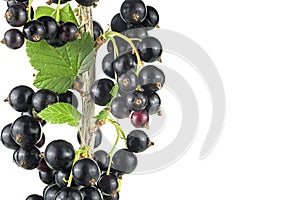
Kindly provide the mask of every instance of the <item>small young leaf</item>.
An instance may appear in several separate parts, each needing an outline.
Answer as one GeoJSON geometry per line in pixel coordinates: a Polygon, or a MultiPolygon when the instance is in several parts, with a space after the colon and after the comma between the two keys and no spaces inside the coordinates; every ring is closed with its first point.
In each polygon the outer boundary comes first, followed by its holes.
{"type": "Polygon", "coordinates": [[[78,23],[73,11],[70,5],[71,4],[67,4],[61,9],[60,10],[60,20],[64,22],[72,22],[78,26],[78,23]]]}
{"type": "Polygon", "coordinates": [[[53,124],[62,124],[66,123],[71,126],[78,126],[80,121],[82,117],[81,113],[78,112],[75,107],[74,108],[71,104],[65,103],[56,103],[54,104],[49,106],[43,110],[38,114],[38,116],[47,122],[53,124]]]}
{"type": "Polygon", "coordinates": [[[119,85],[116,83],[113,87],[111,91],[110,90],[110,94],[114,97],[113,98],[117,96],[119,89],[119,85]]]}
{"type": "Polygon", "coordinates": [[[41,6],[37,8],[35,12],[35,17],[33,18],[38,19],[39,17],[46,16],[50,16],[54,17],[56,12],[55,9],[48,6],[41,6]]]}
{"type": "Polygon", "coordinates": [[[99,121],[103,121],[104,120],[109,116],[110,112],[110,111],[103,109],[105,110],[100,111],[100,112],[96,117],[97,120],[99,121]]]}
{"type": "Polygon", "coordinates": [[[57,93],[63,93],[72,87],[75,80],[78,74],[87,71],[93,65],[95,61],[94,56],[94,43],[93,39],[89,33],[85,33],[80,37],[82,38],[68,43],[62,47],[58,48],[54,48],[48,44],[44,40],[37,43],[31,42],[26,42],[26,47],[27,54],[30,59],[31,64],[38,73],[34,82],[35,86],[40,89],[48,89],[53,91],[57,93]]]}

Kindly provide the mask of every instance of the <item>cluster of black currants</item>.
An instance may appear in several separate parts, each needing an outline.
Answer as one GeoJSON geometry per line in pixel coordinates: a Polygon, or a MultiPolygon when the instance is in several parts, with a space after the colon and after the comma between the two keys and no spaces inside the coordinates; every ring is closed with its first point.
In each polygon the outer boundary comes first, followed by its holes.
{"type": "Polygon", "coordinates": [[[161,44],[158,39],[149,36],[148,31],[159,25],[159,16],[157,12],[153,7],[147,6],[141,1],[132,1],[126,0],[121,7],[121,13],[117,14],[112,20],[111,27],[113,31],[124,34],[134,45],[138,52],[133,53],[133,48],[132,44],[123,38],[117,35],[108,43],[107,48],[109,53],[105,56],[102,62],[102,68],[104,72],[109,78],[116,79],[119,87],[119,95],[112,100],[112,96],[110,92],[114,85],[113,81],[109,79],[101,79],[95,82],[91,90],[91,95],[97,105],[104,106],[108,104],[111,100],[110,109],[113,116],[119,119],[130,117],[133,125],[138,128],[148,127],[149,115],[160,113],[160,109],[161,101],[159,96],[156,92],[162,88],[165,82],[165,76],[162,70],[153,65],[147,65],[140,70],[141,65],[136,54],[139,54],[141,61],[149,63],[160,61],[163,49],[161,44]]]}
{"type": "MultiPolygon", "coordinates": [[[[53,18],[49,16],[43,16],[33,21],[34,11],[31,6],[29,13],[28,3],[22,1],[25,0],[7,1],[8,8],[5,14],[6,21],[13,27],[23,27],[22,33],[19,29],[13,28],[7,31],[4,35],[4,37],[0,42],[7,45],[6,46],[12,49],[17,49],[22,47],[26,39],[32,42],[38,42],[44,40],[50,45],[54,47],[60,47],[64,45],[68,42],[74,41],[76,39],[80,37],[79,29],[78,29],[77,25],[71,22],[58,22],[53,18]]],[[[99,23],[94,21],[94,34],[95,38],[99,37],[103,32],[103,31],[99,23]]]]}

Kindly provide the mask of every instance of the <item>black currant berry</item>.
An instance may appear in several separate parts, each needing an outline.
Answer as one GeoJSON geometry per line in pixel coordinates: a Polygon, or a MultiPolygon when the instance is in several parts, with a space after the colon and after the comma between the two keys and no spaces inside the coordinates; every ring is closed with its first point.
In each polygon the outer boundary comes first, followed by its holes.
{"type": "Polygon", "coordinates": [[[75,96],[73,92],[69,91],[65,92],[67,93],[60,94],[58,95],[59,101],[60,102],[68,103],[72,105],[76,108],[78,107],[78,100],[76,96],[75,96]]]}
{"type": "Polygon", "coordinates": [[[134,130],[130,132],[127,137],[126,142],[128,149],[128,151],[136,153],[139,153],[144,151],[149,147],[153,145],[149,138],[145,132],[141,130],[134,130]]]}
{"type": "Polygon", "coordinates": [[[44,39],[47,40],[51,40],[55,38],[58,34],[58,32],[59,28],[55,19],[49,16],[43,16],[37,19],[44,27],[46,31],[44,39]]]}
{"type": "Polygon", "coordinates": [[[59,37],[62,41],[66,42],[70,42],[75,40],[75,39],[79,37],[79,32],[78,28],[74,23],[70,22],[65,22],[67,23],[64,23],[60,26],[59,31],[59,37]]]}
{"type": "Polygon", "coordinates": [[[39,171],[39,176],[42,182],[46,184],[50,184],[50,183],[54,182],[55,178],[55,171],[53,170],[48,170],[50,171],[42,172],[44,171],[39,171]]]}
{"type": "Polygon", "coordinates": [[[8,24],[14,27],[20,27],[24,25],[27,22],[28,18],[28,14],[26,9],[27,8],[19,4],[16,4],[11,6],[6,10],[5,16],[6,20],[7,20],[8,24]]]}
{"type": "Polygon", "coordinates": [[[135,54],[132,54],[132,52],[128,52],[128,53],[123,54],[118,57],[114,60],[113,65],[114,69],[118,76],[119,76],[124,73],[125,73],[130,70],[131,71],[135,72],[137,67],[137,59],[135,54]]]}
{"type": "Polygon", "coordinates": [[[114,85],[114,83],[112,80],[106,79],[101,79],[97,81],[96,81],[92,87],[90,93],[91,97],[97,105],[104,106],[111,101],[112,97],[112,96],[110,93],[114,85]]]}
{"type": "Polygon", "coordinates": [[[113,53],[110,53],[108,54],[103,58],[102,63],[102,69],[105,74],[109,77],[113,79],[115,79],[115,72],[113,67],[114,55],[113,53]]]}
{"type": "Polygon", "coordinates": [[[1,43],[5,44],[8,48],[14,49],[18,49],[22,47],[24,43],[24,37],[22,33],[17,29],[11,29],[5,32],[4,37],[1,41],[1,43]]]}
{"type": "MultiPolygon", "coordinates": [[[[53,3],[58,4],[58,0],[50,0],[46,3],[49,5],[51,5],[53,3]]],[[[61,0],[60,3],[60,4],[64,4],[72,0],[61,0]]]]}
{"type": "Polygon", "coordinates": [[[30,148],[26,148],[20,147],[14,154],[14,159],[16,163],[18,166],[28,170],[31,170],[37,168],[41,159],[40,156],[40,151],[35,147],[30,148]]]}
{"type": "Polygon", "coordinates": [[[108,153],[102,150],[99,150],[94,153],[94,158],[93,158],[97,163],[101,171],[104,171],[108,169],[109,161],[109,157],[108,153]]]}
{"type": "Polygon", "coordinates": [[[151,63],[157,60],[161,57],[163,49],[161,43],[156,38],[152,37],[147,37],[143,39],[141,43],[139,43],[138,50],[140,54],[140,56],[143,61],[151,63]]]}
{"type": "Polygon", "coordinates": [[[85,159],[78,160],[75,164],[72,169],[72,172],[75,182],[80,185],[85,186],[94,186],[95,184],[98,180],[100,176],[100,170],[97,164],[94,160],[87,158],[83,158],[85,159]]]}
{"type": "Polygon", "coordinates": [[[32,105],[35,111],[38,112],[42,111],[44,109],[50,105],[54,104],[54,103],[58,102],[58,98],[56,94],[50,90],[42,89],[35,93],[35,94],[32,98],[32,105]]]}
{"type": "Polygon", "coordinates": [[[130,110],[137,111],[141,111],[145,109],[148,103],[148,98],[143,92],[139,91],[134,91],[133,93],[129,93],[126,97],[126,104],[130,110]]]}
{"type": "Polygon", "coordinates": [[[50,40],[46,40],[47,43],[55,48],[61,47],[65,45],[67,43],[65,42],[59,38],[59,35],[56,36],[56,37],[50,40]]]}
{"type": "Polygon", "coordinates": [[[91,6],[98,1],[96,0],[76,0],[77,3],[83,6],[91,6]]]}
{"type": "Polygon", "coordinates": [[[139,83],[143,89],[147,92],[151,92],[149,93],[155,92],[162,88],[165,82],[165,76],[162,70],[161,70],[155,66],[151,65],[144,67],[140,72],[138,77],[139,83]]]}
{"type": "Polygon", "coordinates": [[[83,200],[102,200],[101,194],[100,194],[99,190],[95,187],[84,187],[86,188],[82,188],[80,191],[81,195],[82,193],[83,200]]]}
{"type": "Polygon", "coordinates": [[[94,21],[93,22],[93,32],[94,40],[95,40],[101,35],[104,33],[102,28],[100,24],[98,22],[94,21]]]}
{"type": "Polygon", "coordinates": [[[113,163],[112,167],[116,170],[123,173],[128,174],[134,171],[137,166],[137,157],[133,154],[135,153],[130,152],[126,149],[120,149],[122,150],[118,150],[113,156],[113,163]]]}
{"type": "MultiPolygon", "coordinates": [[[[117,49],[119,54],[119,55],[125,53],[129,52],[129,49],[130,45],[124,40],[118,37],[114,37],[113,39],[115,40],[117,49]]],[[[108,45],[107,43],[107,48],[108,52],[114,53],[114,46],[112,40],[109,40],[108,45]]]]}
{"type": "Polygon", "coordinates": [[[148,33],[146,28],[143,27],[139,28],[135,28],[133,25],[133,27],[129,29],[124,33],[127,37],[132,38],[144,39],[144,38],[148,37],[148,33]]]}
{"type": "Polygon", "coordinates": [[[126,103],[126,99],[123,97],[118,97],[114,98],[111,104],[110,109],[111,107],[111,112],[113,116],[119,119],[123,119],[129,117],[130,113],[130,110],[128,108],[126,103]]]}
{"type": "MultiPolygon", "coordinates": [[[[97,148],[99,145],[100,147],[100,145],[102,141],[102,133],[100,129],[98,128],[96,131],[95,135],[94,148],[97,148]]],[[[81,139],[79,131],[77,134],[77,139],[79,144],[81,144],[81,139]]]]}
{"type": "Polygon", "coordinates": [[[45,38],[46,34],[46,30],[42,23],[36,20],[34,20],[27,22],[24,26],[23,31],[24,37],[28,40],[33,42],[37,42],[40,41],[45,38]]]}
{"type": "Polygon", "coordinates": [[[25,199],[28,200],[43,200],[45,199],[41,196],[36,194],[34,194],[29,196],[25,199]]]}
{"type": "MultiPolygon", "coordinates": [[[[55,176],[55,183],[61,188],[67,187],[68,182],[65,181],[68,180],[71,173],[71,169],[66,169],[68,170],[60,170],[56,171],[55,176]]],[[[72,182],[72,186],[75,186],[75,182],[73,180],[72,182]]]]}
{"type": "Polygon", "coordinates": [[[142,25],[148,29],[149,30],[150,30],[156,27],[157,25],[158,27],[159,19],[159,15],[156,9],[150,6],[147,6],[147,15],[146,17],[142,23],[142,25]]]}
{"type": "Polygon", "coordinates": [[[156,93],[146,93],[146,94],[148,97],[148,104],[146,108],[147,112],[148,110],[149,115],[153,115],[158,113],[160,109],[161,104],[161,100],[158,94],[156,93]]]}
{"type": "Polygon", "coordinates": [[[52,184],[45,188],[43,196],[44,196],[44,200],[55,200],[56,193],[57,194],[60,190],[60,189],[56,184],[52,184]]]}
{"type": "Polygon", "coordinates": [[[55,170],[62,170],[71,168],[72,166],[75,155],[75,152],[73,147],[70,143],[63,140],[55,140],[48,144],[44,153],[45,155],[45,159],[49,167],[50,167],[55,170]]]}
{"type": "Polygon", "coordinates": [[[32,108],[31,102],[34,94],[34,91],[29,87],[21,85],[22,86],[18,86],[11,90],[11,91],[8,97],[9,103],[16,111],[21,112],[27,112],[31,110],[32,108]]]}
{"type": "Polygon", "coordinates": [[[33,147],[40,139],[42,134],[41,131],[41,127],[39,122],[34,118],[29,116],[24,115],[15,120],[11,127],[11,135],[16,142],[18,144],[23,147],[33,147]]]}
{"type": "Polygon", "coordinates": [[[116,176],[112,174],[106,175],[106,174],[102,176],[97,183],[98,188],[104,193],[109,195],[114,194],[117,192],[119,184],[118,185],[118,180],[116,176]]]}
{"type": "Polygon", "coordinates": [[[133,112],[131,116],[131,122],[134,127],[139,128],[148,128],[149,116],[148,112],[145,110],[144,110],[140,112],[133,112]]]}
{"type": "Polygon", "coordinates": [[[76,189],[68,187],[61,189],[57,194],[56,193],[55,200],[82,200],[82,196],[80,192],[76,189]]]}
{"type": "Polygon", "coordinates": [[[117,192],[116,194],[112,195],[107,195],[103,194],[103,200],[119,200],[119,193],[117,192]]]}
{"type": "Polygon", "coordinates": [[[44,146],[46,140],[45,135],[43,132],[42,135],[40,139],[35,145],[36,147],[40,148],[44,146]]]}
{"type": "Polygon", "coordinates": [[[111,23],[111,27],[112,31],[115,31],[121,33],[127,30],[127,24],[122,18],[120,14],[120,13],[116,14],[112,19],[111,23]]]}
{"type": "Polygon", "coordinates": [[[122,5],[120,10],[121,16],[126,23],[129,24],[134,24],[141,23],[145,18],[147,14],[147,10],[145,4],[141,1],[124,1],[122,5]]]}
{"type": "Polygon", "coordinates": [[[124,73],[118,77],[118,81],[119,89],[125,92],[129,92],[133,91],[137,88],[138,84],[138,82],[137,77],[135,73],[131,71],[127,71],[129,72],[124,73]]]}
{"type": "Polygon", "coordinates": [[[4,146],[8,148],[13,150],[17,150],[20,146],[15,142],[11,135],[11,125],[13,124],[9,124],[7,125],[2,129],[1,134],[1,140],[4,146]]]}
{"type": "Polygon", "coordinates": [[[40,161],[39,166],[37,168],[39,171],[46,172],[51,170],[49,166],[47,164],[44,158],[43,157],[40,161]]]}

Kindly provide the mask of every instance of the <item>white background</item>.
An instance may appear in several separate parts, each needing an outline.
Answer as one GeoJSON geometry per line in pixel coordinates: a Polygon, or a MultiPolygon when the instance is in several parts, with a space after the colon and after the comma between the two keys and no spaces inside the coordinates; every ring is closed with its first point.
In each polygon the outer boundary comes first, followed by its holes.
{"type": "MultiPolygon", "coordinates": [[[[300,2],[295,0],[259,0],[245,1],[241,0],[179,1],[163,0],[165,1],[144,1],[159,10],[161,18],[161,27],[177,31],[191,38],[201,45],[214,61],[223,80],[227,98],[227,117],[222,137],[214,151],[204,160],[198,160],[200,149],[208,125],[203,125],[199,135],[191,148],[184,157],[173,165],[159,172],[146,175],[130,176],[125,177],[122,188],[121,199],[125,200],[132,199],[197,199],[210,200],[229,199],[233,200],[274,199],[299,199],[300,173],[300,138],[299,134],[300,98],[299,92],[300,82],[300,62],[299,58],[300,48],[300,2]]],[[[32,193],[41,193],[44,185],[40,182],[36,171],[25,171],[15,166],[12,161],[12,151],[5,149],[1,144],[0,149],[1,154],[0,177],[1,199],[11,199],[20,200],[32,193]]],[[[29,65],[23,49],[16,51],[11,51],[1,44],[1,77],[0,81],[1,89],[0,98],[4,99],[12,88],[20,84],[31,84],[33,71],[29,65]]],[[[113,15],[117,12],[122,1],[118,0],[112,1],[102,0],[95,12],[96,18],[104,26],[109,23],[113,15]]],[[[59,136],[71,139],[75,137],[74,132],[56,127],[47,127],[45,131],[49,140],[59,136]]],[[[17,115],[8,105],[1,103],[0,108],[1,112],[0,121],[1,127],[15,119],[17,115]]],[[[8,29],[4,18],[0,22],[0,36],[8,29]]],[[[4,15],[6,3],[2,1],[0,7],[4,15]]],[[[205,87],[195,85],[200,90],[205,90],[205,87]]],[[[209,105],[209,101],[204,101],[202,106],[209,105]]],[[[166,145],[169,137],[164,137],[166,145]]],[[[209,111],[205,110],[209,119],[209,111]]]]}

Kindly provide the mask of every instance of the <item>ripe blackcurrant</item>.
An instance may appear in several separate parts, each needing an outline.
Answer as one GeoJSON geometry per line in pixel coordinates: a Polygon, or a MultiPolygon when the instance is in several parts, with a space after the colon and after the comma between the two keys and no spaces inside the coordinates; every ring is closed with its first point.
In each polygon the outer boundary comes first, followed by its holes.
{"type": "Polygon", "coordinates": [[[57,194],[60,190],[60,188],[55,184],[51,184],[53,185],[50,185],[45,188],[43,196],[44,196],[44,200],[55,200],[56,193],[57,194]]]}
{"type": "Polygon", "coordinates": [[[47,164],[44,158],[43,157],[40,161],[39,166],[36,168],[40,171],[46,172],[51,170],[49,166],[47,164]]]}
{"type": "Polygon", "coordinates": [[[126,101],[124,97],[118,97],[114,98],[112,102],[110,108],[111,106],[111,112],[113,116],[119,119],[123,119],[129,117],[130,113],[130,111],[127,106],[126,103],[126,101]]]}
{"type": "Polygon", "coordinates": [[[24,25],[27,22],[28,18],[28,14],[26,10],[26,7],[19,4],[16,4],[11,6],[6,10],[5,17],[8,23],[9,24],[14,27],[20,27],[24,25]]]}
{"type": "Polygon", "coordinates": [[[44,153],[45,155],[45,159],[49,167],[50,167],[55,170],[59,170],[68,169],[72,167],[73,161],[75,156],[75,152],[73,147],[70,143],[63,140],[55,140],[48,144],[44,153]]]}
{"type": "Polygon", "coordinates": [[[59,101],[60,102],[68,103],[72,105],[76,108],[78,107],[78,100],[76,96],[75,96],[73,92],[69,91],[65,92],[67,93],[60,94],[58,95],[59,101]]]}
{"type": "Polygon", "coordinates": [[[145,132],[141,130],[135,130],[133,131],[132,131],[128,134],[126,142],[128,148],[128,152],[129,151],[136,153],[139,153],[144,151],[149,147],[153,145],[153,143],[151,143],[149,138],[145,132]]]}
{"type": "Polygon", "coordinates": [[[104,106],[111,101],[112,97],[112,96],[110,93],[114,85],[114,83],[112,80],[106,79],[101,79],[97,81],[96,81],[92,87],[90,93],[91,96],[95,103],[96,104],[102,106],[104,106]]]}
{"type": "Polygon", "coordinates": [[[65,42],[59,38],[59,35],[56,36],[56,37],[50,40],[46,40],[47,43],[55,48],[61,47],[65,45],[67,43],[65,42]]]}
{"type": "Polygon", "coordinates": [[[113,68],[113,64],[112,64],[114,60],[114,54],[112,53],[107,54],[103,59],[102,62],[102,69],[105,74],[109,77],[113,79],[115,78],[115,72],[113,68]]]}
{"type": "Polygon", "coordinates": [[[32,147],[40,140],[41,136],[41,127],[39,122],[34,118],[29,116],[24,115],[15,120],[11,127],[11,135],[16,142],[18,144],[23,147],[32,147]]]}
{"type": "Polygon", "coordinates": [[[134,24],[141,23],[145,18],[147,14],[147,12],[145,4],[141,1],[124,1],[122,5],[120,10],[121,16],[127,24],[134,24]]]}
{"type": "Polygon", "coordinates": [[[32,105],[35,111],[38,112],[42,111],[44,109],[50,105],[55,103],[59,100],[58,99],[57,95],[53,92],[49,90],[43,89],[42,89],[37,92],[36,92],[32,98],[32,105]]]}
{"type": "Polygon", "coordinates": [[[91,6],[98,1],[96,0],[76,0],[77,3],[83,6],[91,6]]]}
{"type": "Polygon", "coordinates": [[[149,93],[155,92],[162,88],[165,82],[165,76],[162,70],[153,65],[149,65],[149,66],[144,67],[140,72],[138,77],[139,83],[143,89],[147,92],[151,92],[149,93]]]}
{"type": "Polygon", "coordinates": [[[45,135],[43,132],[42,135],[40,139],[35,145],[35,146],[39,148],[43,147],[43,146],[45,143],[46,137],[45,139],[45,135]]]}
{"type": "MultiPolygon", "coordinates": [[[[68,180],[71,172],[71,169],[66,169],[68,170],[60,170],[56,171],[55,176],[55,183],[61,188],[67,187],[68,182],[65,181],[68,180]]],[[[72,186],[75,186],[75,183],[73,179],[72,184],[72,186]]]]}
{"type": "Polygon", "coordinates": [[[51,40],[57,36],[58,34],[58,32],[59,28],[55,19],[51,17],[47,16],[42,16],[44,17],[41,17],[37,19],[44,27],[46,31],[44,39],[47,40],[51,40]]]}
{"type": "Polygon", "coordinates": [[[118,185],[118,180],[116,176],[112,174],[106,175],[106,174],[102,176],[97,183],[98,188],[103,192],[101,193],[109,194],[107,195],[115,194],[117,191],[119,184],[118,185]]]}
{"type": "Polygon", "coordinates": [[[94,153],[94,158],[93,158],[97,163],[101,171],[104,171],[108,169],[109,161],[109,157],[108,153],[102,150],[99,150],[94,153]]]}
{"type": "Polygon", "coordinates": [[[114,69],[118,76],[119,76],[124,73],[125,73],[130,70],[135,72],[137,67],[137,59],[135,54],[132,54],[132,52],[128,52],[128,53],[123,54],[118,57],[114,60],[113,65],[114,69]]]}
{"type": "Polygon", "coordinates": [[[55,200],[82,200],[82,196],[80,192],[76,189],[69,187],[68,187],[61,189],[57,194],[56,193],[55,200]]]}
{"type": "Polygon", "coordinates": [[[46,34],[46,30],[42,23],[36,20],[33,20],[28,22],[24,25],[23,32],[23,33],[26,39],[33,42],[37,42],[40,41],[45,38],[46,34]]]}
{"type": "MultiPolygon", "coordinates": [[[[49,5],[51,5],[53,3],[58,4],[58,0],[50,0],[46,3],[49,5]]],[[[72,0],[61,0],[60,3],[60,4],[64,4],[72,0]]]]}
{"type": "Polygon", "coordinates": [[[4,146],[8,148],[13,150],[17,150],[20,146],[15,142],[11,135],[11,125],[13,124],[9,124],[7,125],[2,129],[1,134],[1,140],[4,146]]]}
{"type": "Polygon", "coordinates": [[[147,6],[147,15],[143,22],[142,21],[142,25],[148,29],[149,30],[154,28],[158,25],[159,21],[159,15],[156,9],[150,6],[147,6]]]}
{"type": "Polygon", "coordinates": [[[119,193],[117,192],[116,194],[112,195],[107,195],[103,194],[103,200],[119,200],[119,193]]]}
{"type": "Polygon", "coordinates": [[[147,128],[148,126],[149,119],[149,115],[147,111],[145,110],[144,110],[140,112],[133,112],[131,116],[131,121],[132,125],[136,127],[137,128],[145,128],[143,127],[147,128]]]}
{"type": "Polygon", "coordinates": [[[135,73],[131,71],[127,71],[129,72],[124,73],[118,77],[118,83],[120,90],[124,91],[125,92],[129,92],[134,91],[137,87],[138,86],[138,82],[137,77],[135,73]]]}
{"type": "Polygon", "coordinates": [[[140,54],[141,59],[146,62],[153,62],[157,60],[161,57],[163,49],[161,43],[156,38],[152,37],[147,37],[142,40],[142,41],[138,46],[138,50],[140,54]]]}
{"type": "Polygon", "coordinates": [[[18,49],[22,47],[24,43],[24,37],[22,33],[17,29],[11,29],[5,32],[4,37],[1,41],[1,43],[5,44],[8,48],[14,49],[18,49]]]}
{"type": "Polygon", "coordinates": [[[29,196],[25,199],[28,200],[43,200],[45,199],[41,196],[36,194],[34,194],[29,196]]]}
{"type": "Polygon", "coordinates": [[[134,171],[137,166],[137,157],[133,154],[135,153],[130,152],[126,149],[120,149],[122,150],[118,150],[113,156],[113,163],[112,167],[116,170],[123,173],[128,174],[134,171]]]}
{"type": "Polygon", "coordinates": [[[39,171],[39,176],[42,182],[46,184],[50,184],[50,183],[54,182],[55,178],[55,171],[53,170],[48,170],[50,171],[42,172],[44,171],[39,171]]]}
{"type": "MultiPolygon", "coordinates": [[[[125,53],[129,52],[129,47],[130,45],[124,40],[118,37],[114,37],[114,41],[115,40],[119,55],[125,53]]],[[[109,52],[113,53],[114,51],[114,46],[112,40],[109,40],[108,45],[107,43],[107,48],[108,52],[109,52]]]]}
{"type": "Polygon", "coordinates": [[[148,110],[149,115],[152,115],[157,113],[160,109],[161,104],[161,100],[158,94],[156,93],[146,93],[146,94],[148,97],[148,104],[146,108],[147,112],[148,110]]]}
{"type": "Polygon", "coordinates": [[[20,147],[14,154],[14,159],[16,163],[18,166],[28,170],[31,170],[37,168],[39,164],[41,158],[40,157],[40,151],[35,147],[30,148],[26,148],[20,147]]]}
{"type": "Polygon", "coordinates": [[[27,112],[31,110],[32,108],[31,102],[34,94],[34,91],[29,87],[21,85],[22,86],[18,86],[12,89],[8,97],[9,103],[16,111],[21,112],[27,112]]]}
{"type": "Polygon", "coordinates": [[[127,30],[127,24],[122,18],[120,14],[120,13],[116,14],[112,19],[111,23],[111,27],[112,31],[115,31],[121,33],[127,30]]]}
{"type": "Polygon", "coordinates": [[[94,21],[93,22],[93,30],[94,40],[96,40],[99,36],[103,34],[103,30],[101,26],[98,22],[94,21]]]}
{"type": "Polygon", "coordinates": [[[62,41],[66,42],[70,42],[75,40],[79,36],[79,32],[78,28],[74,23],[70,22],[65,22],[67,23],[64,23],[60,26],[59,31],[59,37],[62,41]]]}
{"type": "MultiPolygon", "coordinates": [[[[102,133],[99,127],[96,131],[95,135],[94,148],[97,148],[99,145],[100,147],[100,145],[102,141],[102,133]]],[[[77,139],[79,144],[81,144],[82,140],[81,142],[81,139],[79,131],[77,134],[77,139]]]]}
{"type": "Polygon", "coordinates": [[[99,190],[95,187],[84,187],[86,188],[82,188],[80,191],[81,195],[82,193],[83,200],[102,200],[102,198],[99,190]]]}
{"type": "Polygon", "coordinates": [[[97,164],[94,160],[87,158],[83,158],[85,159],[78,160],[75,164],[72,169],[72,172],[75,182],[80,185],[85,186],[94,186],[100,177],[100,170],[97,164]]]}
{"type": "Polygon", "coordinates": [[[148,37],[148,33],[146,28],[142,27],[138,28],[135,28],[133,25],[133,27],[129,29],[124,33],[127,37],[132,38],[144,39],[144,38],[148,37]]]}
{"type": "Polygon", "coordinates": [[[130,110],[137,111],[141,111],[145,109],[148,103],[148,98],[143,92],[139,91],[134,91],[133,93],[129,93],[126,97],[126,104],[130,110]]]}

